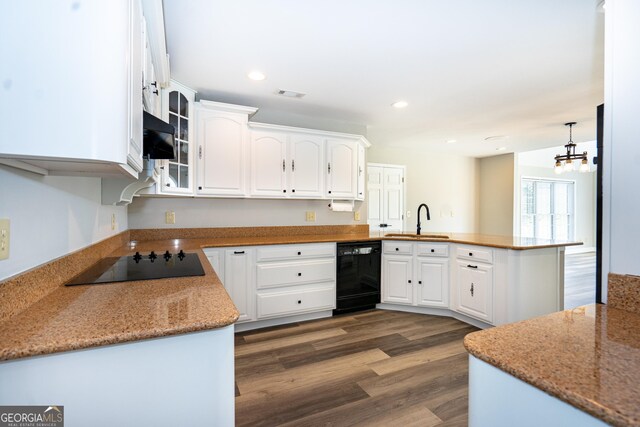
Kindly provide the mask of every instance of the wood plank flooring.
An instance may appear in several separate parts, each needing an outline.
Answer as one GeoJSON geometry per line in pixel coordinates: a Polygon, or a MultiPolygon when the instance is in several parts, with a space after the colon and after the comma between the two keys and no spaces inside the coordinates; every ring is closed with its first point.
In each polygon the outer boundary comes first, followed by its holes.
{"type": "Polygon", "coordinates": [[[478,328],[450,318],[381,310],[372,310],[324,319],[240,333],[236,333],[236,426],[385,426],[393,424],[405,426],[466,426],[468,399],[468,359],[462,343],[464,336],[478,328]]]}
{"type": "Polygon", "coordinates": [[[584,253],[570,254],[565,255],[565,309],[571,309],[582,305],[595,303],[595,252],[584,253]]]}

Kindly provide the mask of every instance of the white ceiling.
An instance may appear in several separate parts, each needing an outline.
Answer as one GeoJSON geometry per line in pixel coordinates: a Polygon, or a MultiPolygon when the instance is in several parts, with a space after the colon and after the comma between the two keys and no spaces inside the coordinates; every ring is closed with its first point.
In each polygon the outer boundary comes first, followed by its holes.
{"type": "Polygon", "coordinates": [[[376,145],[445,150],[475,157],[561,145],[569,139],[563,122],[575,121],[574,142],[594,140],[596,106],[603,102],[603,14],[597,8],[598,0],[324,0],[320,1],[280,0],[164,0],[167,41],[173,78],[199,91],[202,99],[241,104],[279,112],[366,125],[368,139],[376,145]],[[289,99],[274,94],[279,88],[307,93],[303,99],[289,99]],[[267,74],[266,81],[250,81],[245,75],[255,68],[267,74]],[[389,106],[401,98],[410,104],[400,111],[389,106]],[[486,142],[483,138],[496,135],[509,135],[505,140],[486,142]],[[497,152],[499,146],[507,147],[507,151],[497,152]],[[444,143],[453,138],[457,143],[444,143]]]}

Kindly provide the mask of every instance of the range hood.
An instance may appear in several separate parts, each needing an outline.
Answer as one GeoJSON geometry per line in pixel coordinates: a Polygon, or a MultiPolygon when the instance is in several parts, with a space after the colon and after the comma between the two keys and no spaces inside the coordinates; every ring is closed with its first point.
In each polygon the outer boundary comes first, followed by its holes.
{"type": "Polygon", "coordinates": [[[172,125],[161,120],[148,112],[144,111],[143,120],[143,156],[149,159],[175,159],[175,127],[172,125]]]}

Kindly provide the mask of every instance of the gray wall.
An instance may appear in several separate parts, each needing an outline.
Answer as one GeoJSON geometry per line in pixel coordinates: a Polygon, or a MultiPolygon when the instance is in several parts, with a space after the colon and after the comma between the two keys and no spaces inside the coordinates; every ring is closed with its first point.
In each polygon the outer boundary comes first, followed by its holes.
{"type": "Polygon", "coordinates": [[[480,223],[478,231],[483,234],[509,236],[514,234],[514,183],[515,177],[514,172],[515,164],[514,155],[511,153],[498,156],[486,157],[479,160],[479,213],[480,223]]]}

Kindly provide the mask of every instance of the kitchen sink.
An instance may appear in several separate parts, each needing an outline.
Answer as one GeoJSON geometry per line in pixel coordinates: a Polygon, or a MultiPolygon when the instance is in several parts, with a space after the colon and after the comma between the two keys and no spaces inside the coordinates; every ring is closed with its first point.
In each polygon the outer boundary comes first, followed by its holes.
{"type": "Polygon", "coordinates": [[[394,233],[384,234],[384,237],[396,238],[417,239],[449,239],[449,235],[437,234],[419,234],[421,235],[416,234],[394,233]]]}

